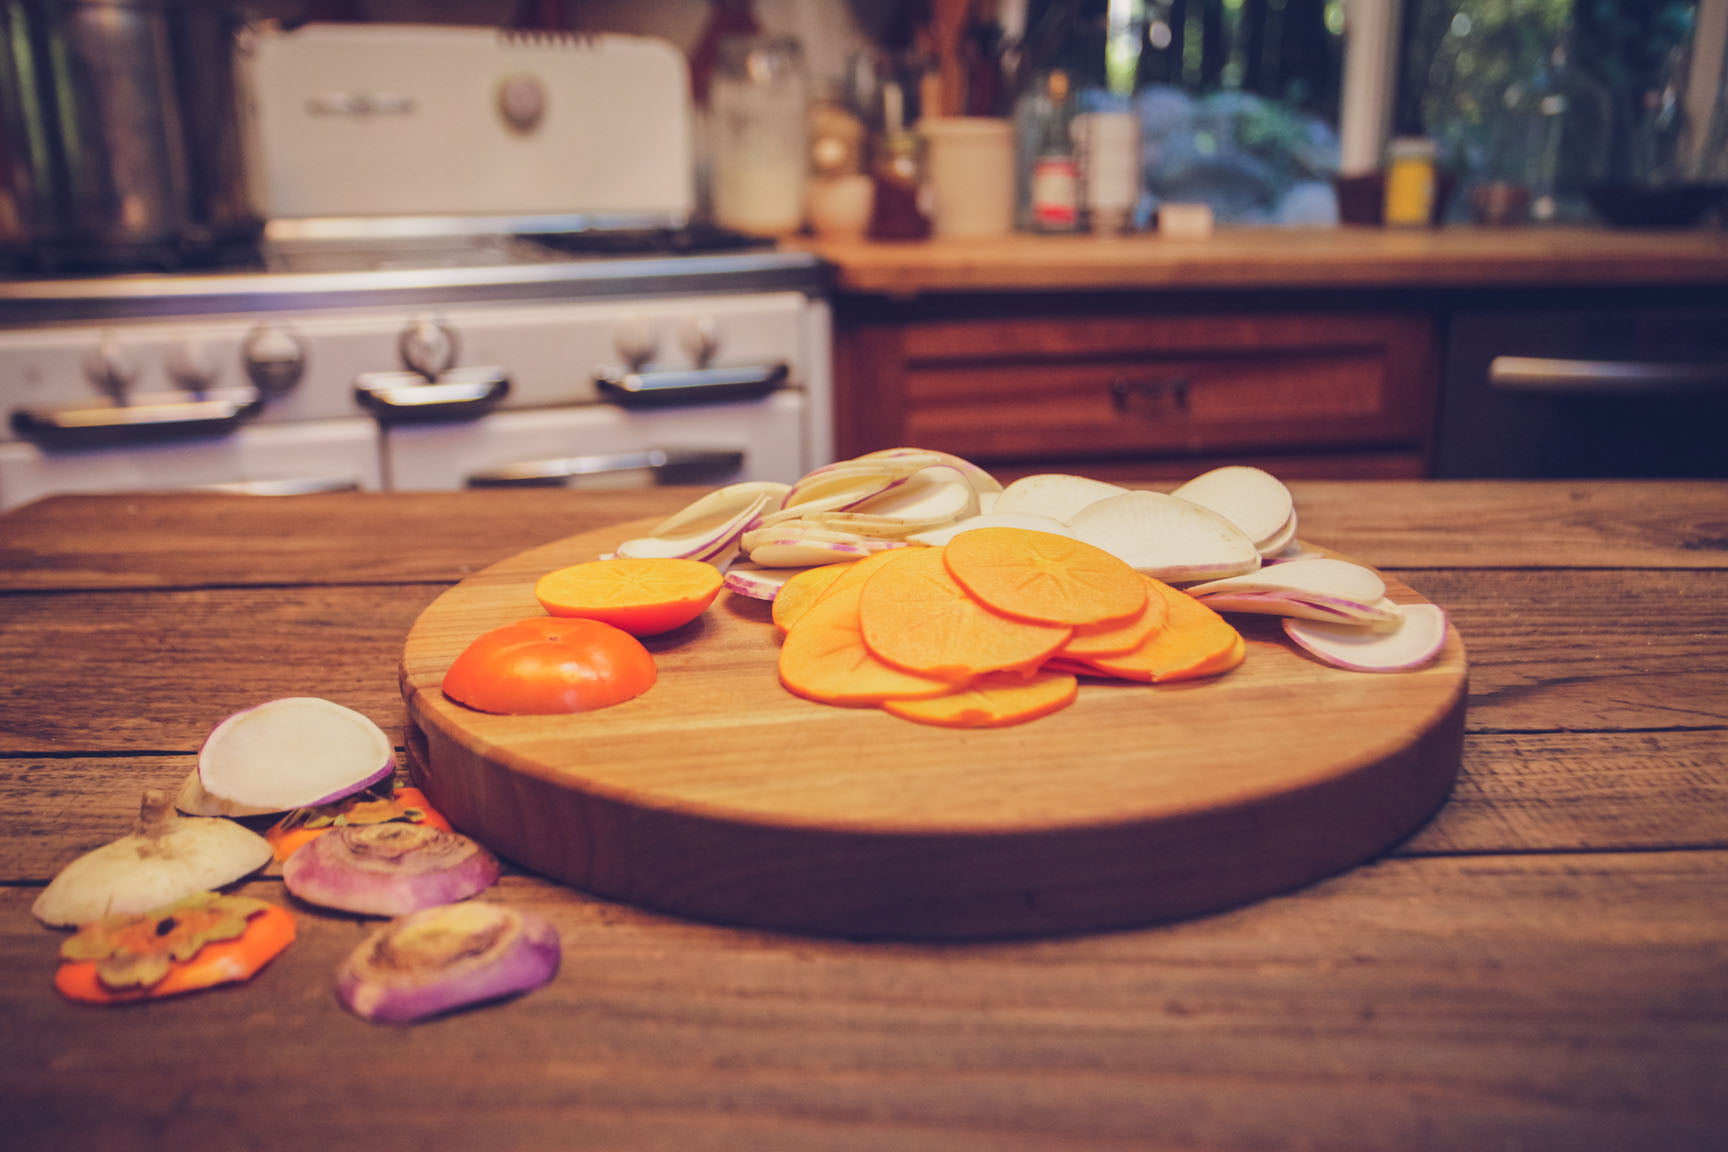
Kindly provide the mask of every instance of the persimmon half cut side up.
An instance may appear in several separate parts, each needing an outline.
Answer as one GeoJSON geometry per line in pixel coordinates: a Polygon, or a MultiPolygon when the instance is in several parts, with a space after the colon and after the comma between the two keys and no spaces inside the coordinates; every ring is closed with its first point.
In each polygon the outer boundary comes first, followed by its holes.
{"type": "Polygon", "coordinates": [[[723,575],[714,565],[692,559],[619,557],[573,565],[546,574],[536,582],[534,594],[544,609],[553,616],[591,619],[607,623],[635,636],[657,635],[690,623],[711,605],[723,585],[723,575]]]}

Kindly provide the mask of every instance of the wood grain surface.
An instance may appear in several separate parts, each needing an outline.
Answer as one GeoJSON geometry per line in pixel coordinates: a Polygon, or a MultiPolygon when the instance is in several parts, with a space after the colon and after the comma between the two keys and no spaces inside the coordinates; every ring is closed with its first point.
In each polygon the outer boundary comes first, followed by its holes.
{"type": "Polygon", "coordinates": [[[463,577],[545,541],[674,509],[688,494],[466,493],[292,498],[68,497],[0,516],[0,1109],[9,1150],[366,1147],[374,1149],[992,1149],[1718,1149],[1728,1120],[1728,529],[1728,484],[1318,483],[1295,484],[1306,534],[1394,574],[1448,610],[1470,647],[1469,704],[1461,779],[1432,822],[1381,856],[1332,878],[1233,909],[1149,927],[1008,943],[865,942],[726,927],[651,912],[518,872],[485,897],[533,907],[559,927],[565,962],[555,982],[527,997],[405,1029],[372,1028],[344,1014],[332,995],[333,969],[368,924],[294,904],[276,881],[253,880],[242,891],[294,906],[300,938],[250,985],[115,1012],[62,1002],[48,985],[61,935],[36,925],[27,907],[58,867],[128,827],[141,789],[180,781],[205,731],[232,708],[323,684],[403,738],[395,668],[413,618],[463,577]]]}
{"type": "MultiPolygon", "coordinates": [[[[724,922],[862,936],[978,937],[1114,927],[1205,911],[1293,887],[1358,862],[1407,834],[1441,803],[1458,771],[1466,678],[1463,646],[1453,632],[1440,659],[1410,674],[1367,675],[1330,668],[1294,649],[1271,620],[1238,620],[1251,648],[1243,665],[1226,676],[1162,687],[1086,680],[1074,705],[1032,723],[994,730],[958,730],[911,723],[871,708],[832,708],[793,696],[777,682],[778,638],[764,602],[727,593],[691,626],[648,640],[660,677],[649,693],[606,710],[562,716],[489,716],[453,702],[439,689],[446,669],[476,636],[541,612],[532,590],[542,574],[599,557],[653,526],[646,520],[558,540],[497,563],[442,594],[413,625],[401,661],[415,779],[453,823],[520,864],[603,895],[724,922]]],[[[1388,592],[1405,603],[1421,599],[1397,583],[1388,592]]]]}

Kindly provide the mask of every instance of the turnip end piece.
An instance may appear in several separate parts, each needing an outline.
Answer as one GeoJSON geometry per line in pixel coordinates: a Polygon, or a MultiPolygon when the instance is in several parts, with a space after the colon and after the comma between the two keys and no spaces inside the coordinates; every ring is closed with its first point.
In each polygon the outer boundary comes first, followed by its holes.
{"type": "Polygon", "coordinates": [[[557,932],[547,920],[534,913],[487,902],[470,902],[427,909],[391,922],[367,938],[339,967],[336,984],[338,999],[351,1013],[373,1023],[407,1024],[448,1011],[532,990],[549,982],[558,970],[562,950],[557,932]]]}
{"type": "Polygon", "coordinates": [[[1166,493],[1136,490],[1105,498],[1085,508],[1069,521],[1074,537],[1112,553],[1141,572],[1168,583],[1181,584],[1243,574],[1259,568],[1261,558],[1252,540],[1233,524],[1213,511],[1166,493]]]}
{"type": "Polygon", "coordinates": [[[80,856],[59,872],[33,903],[32,913],[45,924],[64,927],[87,924],[112,915],[138,915],[200,892],[227,886],[262,867],[273,855],[265,838],[232,821],[217,818],[177,816],[166,792],[150,790],[143,795],[139,819],[132,833],[80,856]]]}
{"type": "Polygon", "coordinates": [[[1290,619],[1284,621],[1284,630],[1294,642],[1323,662],[1349,670],[1367,672],[1394,672],[1416,669],[1434,660],[1443,650],[1448,628],[1447,616],[1442,609],[1432,604],[1403,605],[1397,629],[1390,631],[1361,626],[1290,619]]]}
{"type": "Polygon", "coordinates": [[[283,863],[283,880],[291,894],[310,903],[365,915],[398,916],[429,907],[464,900],[495,884],[501,871],[497,859],[470,838],[419,823],[344,824],[303,845],[283,863]]]}
{"type": "Polygon", "coordinates": [[[198,754],[198,772],[204,792],[223,801],[273,812],[317,806],[356,793],[393,774],[394,754],[390,739],[367,716],[318,697],[290,697],[265,703],[227,717],[210,732],[198,754]]]}

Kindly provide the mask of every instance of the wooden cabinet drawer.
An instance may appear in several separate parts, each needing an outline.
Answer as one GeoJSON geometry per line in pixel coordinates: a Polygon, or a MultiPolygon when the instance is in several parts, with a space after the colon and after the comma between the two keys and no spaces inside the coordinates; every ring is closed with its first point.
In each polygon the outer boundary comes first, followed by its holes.
{"type": "Polygon", "coordinates": [[[1434,419],[1434,339],[1430,317],[1403,313],[1282,313],[1199,315],[986,316],[915,321],[852,344],[873,380],[875,393],[856,397],[873,448],[898,443],[942,448],[986,462],[1007,463],[1043,460],[1152,460],[1236,453],[1399,453],[1417,463],[1429,450],[1434,419]]]}

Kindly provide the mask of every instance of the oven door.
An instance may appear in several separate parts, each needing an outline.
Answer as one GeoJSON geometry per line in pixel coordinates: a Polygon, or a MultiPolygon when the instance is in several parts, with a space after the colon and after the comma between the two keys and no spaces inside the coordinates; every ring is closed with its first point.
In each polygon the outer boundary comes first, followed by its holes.
{"type": "Polygon", "coordinates": [[[1457,315],[1451,325],[1436,458],[1436,475],[1454,478],[1723,478],[1728,477],[1728,352],[1719,335],[1728,327],[1728,310],[1678,307],[1640,309],[1501,310],[1457,315]]]}
{"type": "Polygon", "coordinates": [[[289,494],[382,487],[377,428],[371,420],[355,419],[246,425],[221,436],[132,446],[65,450],[47,449],[27,441],[0,443],[0,510],[58,493],[187,489],[208,489],[266,494],[289,494]]]}

